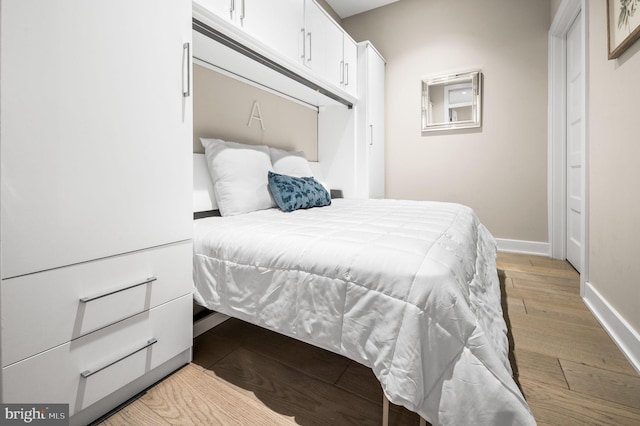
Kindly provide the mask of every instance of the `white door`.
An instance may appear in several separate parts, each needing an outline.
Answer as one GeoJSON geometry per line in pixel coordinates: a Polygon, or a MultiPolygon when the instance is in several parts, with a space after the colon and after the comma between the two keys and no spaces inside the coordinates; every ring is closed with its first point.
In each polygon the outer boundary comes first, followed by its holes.
{"type": "Polygon", "coordinates": [[[566,103],[567,108],[566,118],[566,224],[567,260],[580,272],[583,264],[581,258],[583,239],[583,214],[582,210],[583,200],[583,186],[584,137],[583,130],[584,126],[583,89],[584,85],[583,81],[584,77],[582,70],[583,56],[582,27],[582,20],[580,15],[577,16],[567,34],[566,67],[566,86],[567,90],[566,103]]]}

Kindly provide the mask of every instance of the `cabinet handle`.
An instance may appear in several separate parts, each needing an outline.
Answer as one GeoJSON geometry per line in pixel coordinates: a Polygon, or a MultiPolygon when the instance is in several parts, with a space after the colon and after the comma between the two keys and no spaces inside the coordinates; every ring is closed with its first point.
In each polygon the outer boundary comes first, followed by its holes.
{"type": "Polygon", "coordinates": [[[245,17],[245,0],[241,0],[241,17],[240,15],[241,23],[242,23],[245,17]]]}
{"type": "Polygon", "coordinates": [[[186,70],[183,70],[184,74],[186,74],[186,79],[183,74],[183,98],[190,97],[191,93],[190,92],[191,80],[190,82],[191,76],[191,62],[190,43],[187,42],[183,44],[183,60],[186,65],[186,70]],[[186,89],[184,86],[185,79],[186,81],[186,89]]]}
{"type": "Polygon", "coordinates": [[[119,289],[114,290],[94,296],[80,298],[80,303],[85,303],[89,302],[108,296],[133,288],[153,282],[158,279],[155,277],[150,277],[142,281],[132,284],[119,289]]]}
{"type": "Polygon", "coordinates": [[[341,61],[340,64],[340,83],[341,85],[344,84],[344,61],[341,61]]]}
{"type": "Polygon", "coordinates": [[[345,81],[345,86],[348,86],[349,84],[349,64],[347,63],[345,63],[345,77],[346,83],[345,81]]]}
{"type": "Polygon", "coordinates": [[[83,379],[85,379],[113,365],[139,352],[144,350],[158,342],[157,338],[151,338],[141,347],[124,356],[113,361],[101,367],[94,370],[86,370],[80,373],[83,379]]]}
{"type": "Polygon", "coordinates": [[[373,146],[374,139],[373,134],[373,124],[370,124],[370,146],[373,146]]]}
{"type": "Polygon", "coordinates": [[[307,36],[309,40],[309,52],[307,61],[310,62],[312,61],[312,33],[308,31],[307,36]]]}
{"type": "Polygon", "coordinates": [[[235,9],[235,0],[230,0],[230,20],[233,20],[233,13],[235,9]]]}

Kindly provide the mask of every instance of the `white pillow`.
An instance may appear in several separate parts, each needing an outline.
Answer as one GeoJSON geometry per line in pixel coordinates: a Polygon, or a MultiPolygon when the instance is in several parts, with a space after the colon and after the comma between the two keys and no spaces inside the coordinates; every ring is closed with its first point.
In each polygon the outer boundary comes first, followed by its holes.
{"type": "Polygon", "coordinates": [[[201,139],[214,187],[215,198],[222,216],[230,216],[275,207],[276,205],[268,189],[268,171],[273,171],[269,154],[268,146],[262,145],[250,145],[224,141],[219,139],[201,139]]]}
{"type": "Polygon", "coordinates": [[[292,152],[270,147],[269,146],[269,151],[273,168],[276,173],[296,177],[313,177],[313,173],[310,167],[307,159],[303,151],[296,152],[292,152]]]}
{"type": "Polygon", "coordinates": [[[206,159],[204,154],[194,153],[193,156],[193,184],[194,188],[193,197],[193,211],[198,212],[218,210],[217,203],[215,197],[212,179],[208,167],[206,159]]]}

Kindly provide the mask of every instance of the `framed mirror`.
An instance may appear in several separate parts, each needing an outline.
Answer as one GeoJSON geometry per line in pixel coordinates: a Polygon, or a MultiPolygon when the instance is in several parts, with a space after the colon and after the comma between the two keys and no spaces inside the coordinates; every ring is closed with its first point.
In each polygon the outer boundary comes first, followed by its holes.
{"type": "Polygon", "coordinates": [[[479,70],[471,72],[439,76],[422,80],[422,131],[438,131],[480,127],[481,123],[482,86],[482,74],[479,70]]]}

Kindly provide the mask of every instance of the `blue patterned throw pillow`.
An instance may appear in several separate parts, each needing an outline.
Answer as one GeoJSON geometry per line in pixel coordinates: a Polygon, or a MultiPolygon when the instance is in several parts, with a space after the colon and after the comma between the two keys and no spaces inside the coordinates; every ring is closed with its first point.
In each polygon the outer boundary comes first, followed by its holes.
{"type": "Polygon", "coordinates": [[[279,208],[287,213],[299,209],[305,209],[330,205],[331,201],[330,195],[322,185],[312,177],[294,177],[275,173],[268,171],[268,184],[272,194],[279,208]]]}

